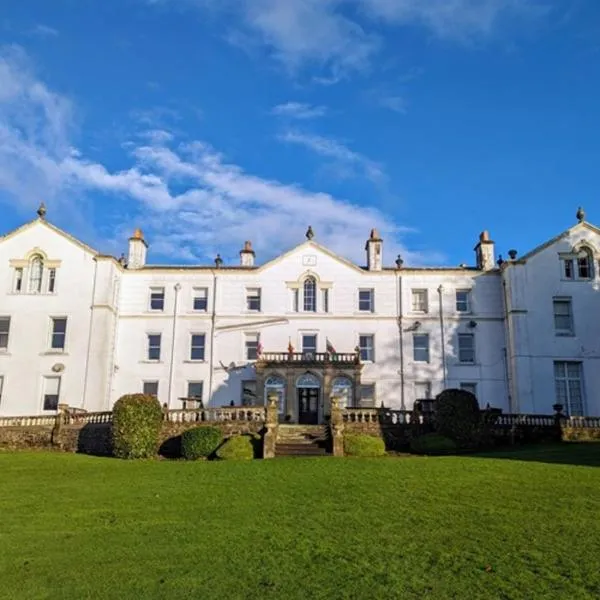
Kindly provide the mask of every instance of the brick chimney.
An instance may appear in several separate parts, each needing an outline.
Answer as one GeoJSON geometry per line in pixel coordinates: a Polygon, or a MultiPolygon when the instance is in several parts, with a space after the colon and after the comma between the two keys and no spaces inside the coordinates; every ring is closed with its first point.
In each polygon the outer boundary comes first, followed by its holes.
{"type": "Polygon", "coordinates": [[[366,243],[365,249],[367,253],[367,268],[371,271],[382,271],[383,255],[383,241],[379,235],[377,229],[371,229],[370,236],[366,243]]]}
{"type": "Polygon", "coordinates": [[[244,267],[250,267],[254,266],[255,254],[254,250],[252,249],[252,245],[251,241],[245,241],[243,249],[240,252],[240,265],[244,267]]]}
{"type": "Polygon", "coordinates": [[[478,244],[474,248],[476,255],[476,262],[477,268],[487,272],[495,268],[495,247],[494,243],[490,238],[488,230],[484,230],[480,235],[478,244]]]}
{"type": "Polygon", "coordinates": [[[129,240],[129,250],[127,264],[129,269],[140,269],[144,267],[146,263],[147,250],[148,245],[144,238],[142,231],[138,228],[134,232],[133,236],[129,240]]]}

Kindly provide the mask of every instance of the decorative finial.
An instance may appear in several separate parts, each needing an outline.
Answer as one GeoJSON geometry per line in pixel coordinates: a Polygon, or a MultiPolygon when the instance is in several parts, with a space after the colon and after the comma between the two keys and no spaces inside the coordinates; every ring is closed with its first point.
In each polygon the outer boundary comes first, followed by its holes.
{"type": "Polygon", "coordinates": [[[517,251],[516,249],[512,249],[508,252],[510,260],[515,260],[517,256],[517,251]]]}
{"type": "Polygon", "coordinates": [[[214,261],[216,268],[221,268],[222,264],[223,264],[223,260],[220,255],[221,254],[217,254],[214,261]]]}
{"type": "Polygon", "coordinates": [[[375,228],[373,228],[370,233],[370,240],[378,241],[381,239],[378,230],[375,228]]]}
{"type": "Polygon", "coordinates": [[[307,230],[305,235],[308,240],[312,240],[314,236],[314,232],[313,231],[312,226],[309,226],[307,230]]]}
{"type": "Polygon", "coordinates": [[[41,219],[45,219],[45,218],[47,211],[47,210],[45,205],[43,201],[39,206],[39,207],[37,211],[38,217],[41,219]]]}
{"type": "Polygon", "coordinates": [[[585,212],[581,206],[579,206],[576,215],[576,217],[579,223],[583,222],[585,219],[585,212]]]}
{"type": "Polygon", "coordinates": [[[501,267],[504,263],[505,262],[501,254],[500,254],[498,258],[497,263],[498,267],[501,267]]]}
{"type": "Polygon", "coordinates": [[[403,267],[404,261],[402,258],[401,254],[398,254],[397,258],[395,262],[398,269],[400,269],[403,267]]]}
{"type": "Polygon", "coordinates": [[[127,266],[127,260],[124,254],[125,253],[121,253],[120,257],[118,260],[119,264],[120,264],[123,266],[127,266]]]}
{"type": "Polygon", "coordinates": [[[143,240],[144,238],[142,230],[140,228],[136,228],[134,231],[132,238],[135,239],[139,240],[143,240]]]}

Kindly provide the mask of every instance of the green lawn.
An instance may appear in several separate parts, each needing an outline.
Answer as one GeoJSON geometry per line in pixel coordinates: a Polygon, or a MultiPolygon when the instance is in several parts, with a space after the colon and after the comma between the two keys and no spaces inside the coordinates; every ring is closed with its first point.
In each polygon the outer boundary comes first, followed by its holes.
{"type": "Polygon", "coordinates": [[[194,463],[162,461],[131,462],[56,453],[0,453],[0,597],[13,599],[192,598],[204,599],[301,598],[496,599],[598,599],[600,593],[600,444],[570,445],[483,457],[350,459],[312,458],[263,461],[194,463]]]}

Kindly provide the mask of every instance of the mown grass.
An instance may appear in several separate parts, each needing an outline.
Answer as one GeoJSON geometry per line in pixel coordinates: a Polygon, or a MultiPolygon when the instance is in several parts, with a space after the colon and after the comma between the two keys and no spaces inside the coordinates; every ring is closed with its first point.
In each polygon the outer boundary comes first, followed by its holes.
{"type": "Polygon", "coordinates": [[[244,462],[122,461],[75,455],[35,453],[0,454],[0,597],[13,599],[192,598],[212,599],[295,598],[501,599],[597,599],[600,595],[600,467],[600,443],[536,449],[483,457],[345,459],[315,458],[244,462]]]}

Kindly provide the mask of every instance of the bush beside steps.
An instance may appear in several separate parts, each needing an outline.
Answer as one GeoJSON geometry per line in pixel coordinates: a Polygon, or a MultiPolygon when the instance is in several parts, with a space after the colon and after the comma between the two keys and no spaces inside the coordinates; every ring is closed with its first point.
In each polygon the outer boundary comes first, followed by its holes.
{"type": "Polygon", "coordinates": [[[129,394],[121,397],[115,404],[113,408],[112,435],[113,453],[116,458],[132,459],[149,458],[156,456],[159,443],[159,438],[163,417],[162,407],[156,397],[142,394],[129,394]]]}
{"type": "Polygon", "coordinates": [[[415,454],[434,455],[442,455],[455,453],[457,449],[457,444],[452,439],[437,433],[429,433],[412,439],[410,445],[411,452],[415,454]]]}
{"type": "Polygon", "coordinates": [[[370,457],[377,457],[385,455],[385,446],[384,441],[380,438],[368,435],[358,434],[346,434],[344,437],[344,454],[347,456],[370,457]]]}
{"type": "Polygon", "coordinates": [[[254,457],[254,441],[252,436],[248,435],[240,435],[229,438],[217,451],[216,454],[219,459],[228,460],[252,460],[254,457]]]}
{"type": "Polygon", "coordinates": [[[212,426],[198,426],[183,432],[181,436],[181,452],[183,457],[188,460],[206,459],[212,456],[223,441],[223,435],[220,429],[212,426]]]}

